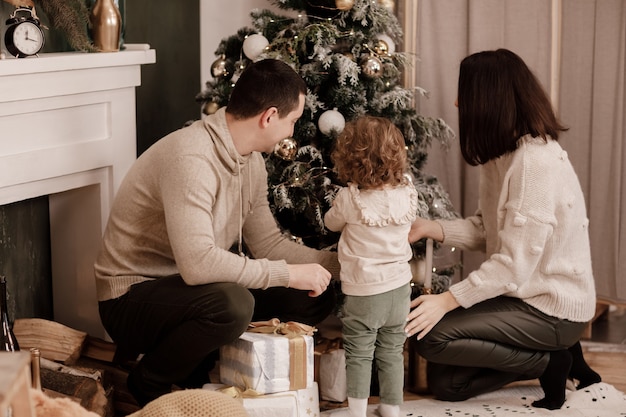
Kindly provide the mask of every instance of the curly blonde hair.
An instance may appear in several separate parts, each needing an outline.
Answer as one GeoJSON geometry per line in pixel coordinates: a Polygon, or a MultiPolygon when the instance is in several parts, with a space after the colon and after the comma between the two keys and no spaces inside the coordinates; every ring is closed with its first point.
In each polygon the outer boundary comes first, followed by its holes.
{"type": "Polygon", "coordinates": [[[346,124],[344,129],[337,139],[334,150],[331,154],[331,159],[340,180],[346,183],[350,182],[364,189],[376,188],[386,185],[396,186],[407,182],[404,175],[407,168],[407,154],[404,138],[401,132],[389,119],[373,116],[363,116],[346,124]]]}

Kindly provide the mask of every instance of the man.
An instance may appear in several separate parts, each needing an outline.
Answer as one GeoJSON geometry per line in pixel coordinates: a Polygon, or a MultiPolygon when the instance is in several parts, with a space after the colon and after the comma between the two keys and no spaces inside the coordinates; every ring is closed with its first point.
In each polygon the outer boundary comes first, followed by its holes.
{"type": "Polygon", "coordinates": [[[172,384],[184,387],[197,387],[208,381],[208,372],[213,365],[219,347],[236,339],[245,331],[250,320],[276,318],[314,324],[324,319],[334,307],[334,294],[326,289],[332,276],[338,277],[339,266],[335,253],[314,250],[291,241],[282,235],[272,215],[267,198],[267,175],[261,152],[271,152],[277,142],[293,134],[294,125],[303,112],[307,84],[293,69],[281,61],[269,59],[250,64],[238,80],[227,107],[163,138],[141,155],[130,169],[115,198],[95,268],[100,314],[104,327],[118,346],[118,351],[135,358],[142,352],[143,357],[128,375],[128,387],[140,406],[172,390],[172,384]]]}

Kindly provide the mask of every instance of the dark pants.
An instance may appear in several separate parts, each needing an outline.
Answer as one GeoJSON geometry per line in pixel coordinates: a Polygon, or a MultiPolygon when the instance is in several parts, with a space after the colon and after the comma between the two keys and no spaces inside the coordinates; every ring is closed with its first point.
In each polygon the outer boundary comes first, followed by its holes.
{"type": "Polygon", "coordinates": [[[438,400],[461,401],[480,394],[493,391],[513,381],[536,378],[542,375],[549,362],[550,352],[568,348],[579,340],[587,323],[578,323],[549,316],[516,298],[498,297],[475,305],[467,309],[459,308],[446,314],[438,324],[420,341],[414,344],[419,354],[428,361],[427,379],[429,388],[438,400]]]}
{"type": "Polygon", "coordinates": [[[121,355],[132,359],[143,353],[139,366],[143,376],[161,385],[175,384],[188,388],[200,386],[208,380],[208,371],[213,367],[219,347],[236,339],[245,331],[251,320],[265,320],[275,317],[283,321],[299,321],[313,326],[323,320],[334,308],[335,296],[331,289],[317,298],[309,297],[306,291],[283,288],[272,288],[265,290],[250,290],[233,283],[218,283],[196,286],[187,286],[179,275],[134,284],[127,293],[121,297],[99,303],[100,316],[105,329],[116,344],[121,355]]]}

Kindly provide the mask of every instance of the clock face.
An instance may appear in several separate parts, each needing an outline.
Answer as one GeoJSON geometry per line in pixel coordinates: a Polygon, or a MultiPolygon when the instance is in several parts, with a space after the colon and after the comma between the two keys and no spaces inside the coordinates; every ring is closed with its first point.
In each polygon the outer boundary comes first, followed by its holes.
{"type": "Polygon", "coordinates": [[[13,51],[9,51],[15,55],[27,56],[37,54],[43,46],[44,42],[44,37],[41,29],[37,24],[27,21],[18,24],[13,28],[12,39],[12,43],[17,53],[16,55],[13,51]]]}

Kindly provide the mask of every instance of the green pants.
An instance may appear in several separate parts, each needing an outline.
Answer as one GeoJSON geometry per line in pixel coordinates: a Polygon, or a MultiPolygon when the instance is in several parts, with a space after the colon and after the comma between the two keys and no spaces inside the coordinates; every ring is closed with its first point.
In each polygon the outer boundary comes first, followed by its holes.
{"type": "Polygon", "coordinates": [[[410,303],[410,284],[403,286],[385,293],[369,296],[346,296],[343,308],[343,337],[346,356],[347,392],[348,397],[357,398],[368,398],[370,392],[372,361],[376,359],[380,389],[380,403],[395,405],[403,404],[404,360],[403,351],[406,338],[404,331],[410,303]]]}

